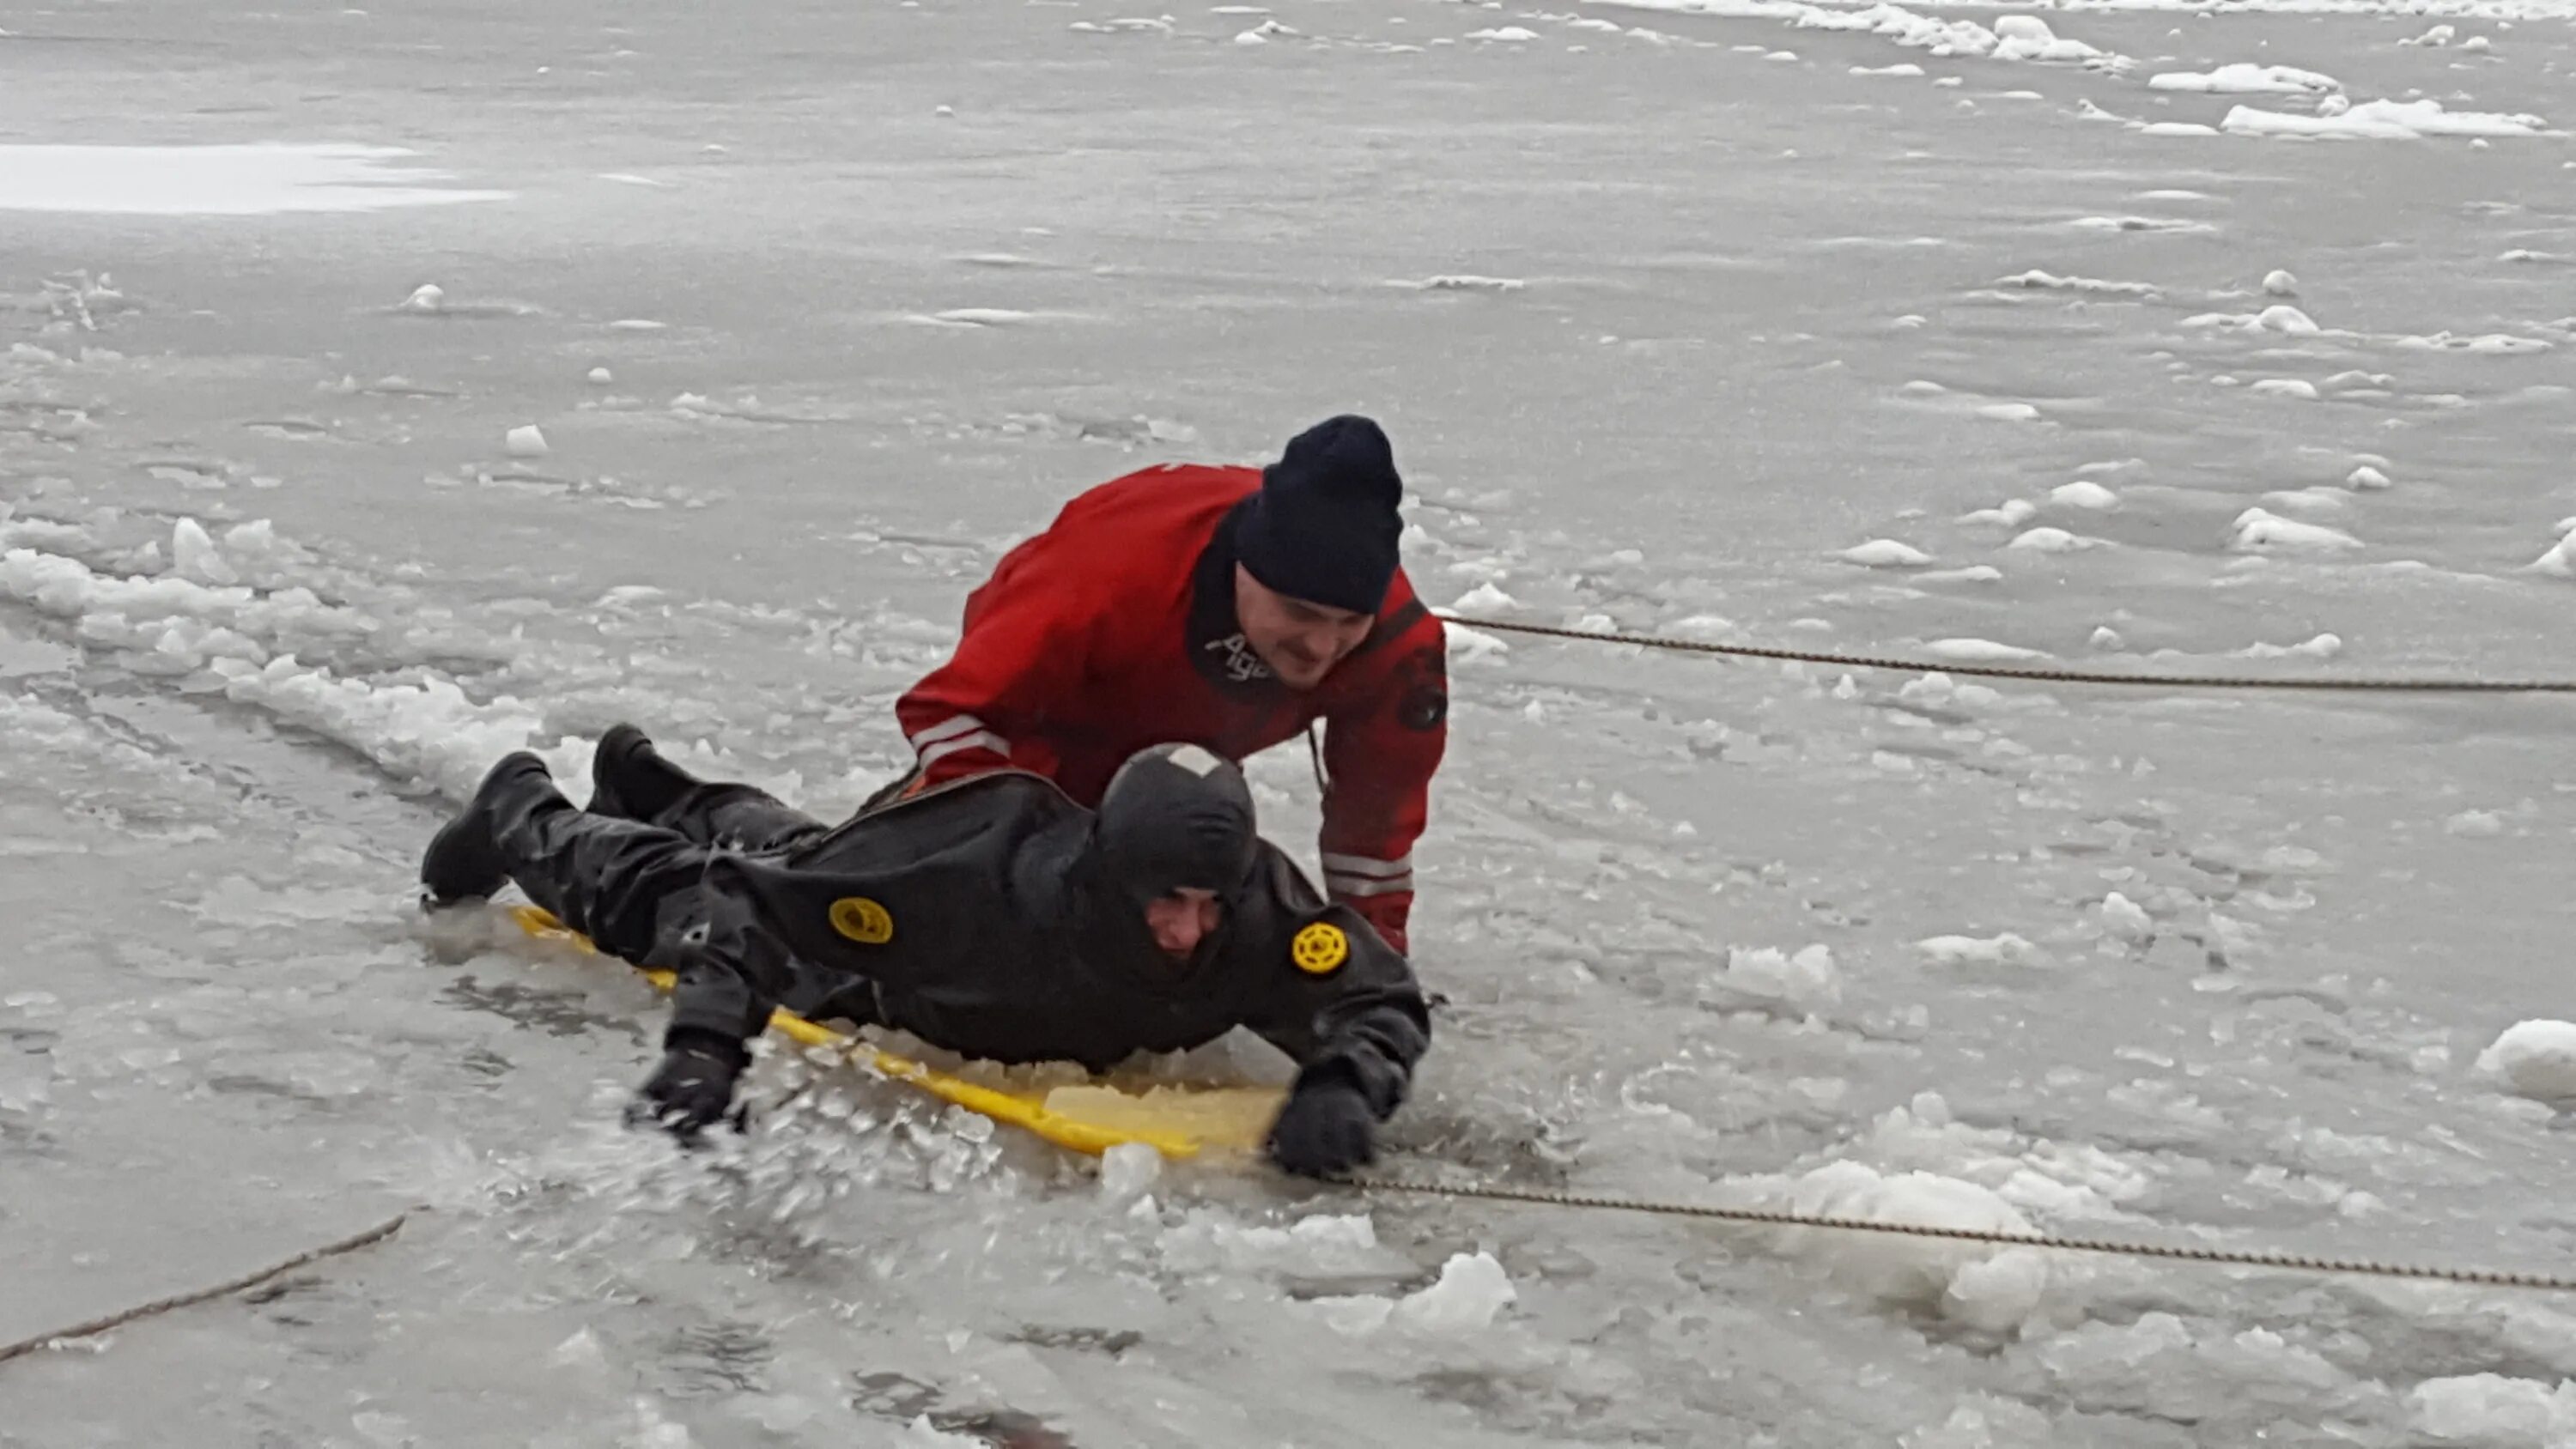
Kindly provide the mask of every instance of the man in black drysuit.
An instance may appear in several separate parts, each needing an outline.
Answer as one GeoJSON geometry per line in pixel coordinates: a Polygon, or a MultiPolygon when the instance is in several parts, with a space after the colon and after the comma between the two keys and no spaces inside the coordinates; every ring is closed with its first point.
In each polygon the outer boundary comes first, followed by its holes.
{"type": "Polygon", "coordinates": [[[960,1054],[1006,1062],[1071,1059],[1099,1072],[1134,1053],[1185,1049],[1244,1025],[1292,1055],[1300,1071],[1267,1145],[1274,1162],[1294,1173],[1329,1176],[1373,1160],[1375,1128],[1399,1106],[1429,1035],[1427,1006],[1408,963],[1349,907],[1327,904],[1292,862],[1256,833],[1250,792],[1237,766],[1191,744],[1141,750],[1116,773],[1095,816],[1036,774],[1008,771],[967,778],[829,828],[748,785],[699,782],[657,755],[639,730],[621,724],[601,739],[591,809],[574,808],[533,753],[513,753],[491,769],[464,810],[431,840],[421,867],[429,905],[491,895],[507,880],[607,952],[679,975],[662,1064],[642,1088],[638,1109],[686,1137],[727,1115],[747,1050],[777,1004],[809,1017],[895,1026],[960,1054]]]}

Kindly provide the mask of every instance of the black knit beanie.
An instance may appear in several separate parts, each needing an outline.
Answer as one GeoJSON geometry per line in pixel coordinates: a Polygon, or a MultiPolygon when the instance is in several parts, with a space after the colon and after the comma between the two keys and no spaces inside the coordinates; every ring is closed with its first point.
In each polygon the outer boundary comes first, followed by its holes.
{"type": "Polygon", "coordinates": [[[1265,468],[1263,485],[1248,508],[1237,536],[1237,558],[1258,582],[1282,595],[1327,607],[1376,614],[1398,566],[1402,486],[1386,436],[1377,423],[1363,416],[1346,415],[1328,419],[1289,441],[1281,460],[1265,468]]]}

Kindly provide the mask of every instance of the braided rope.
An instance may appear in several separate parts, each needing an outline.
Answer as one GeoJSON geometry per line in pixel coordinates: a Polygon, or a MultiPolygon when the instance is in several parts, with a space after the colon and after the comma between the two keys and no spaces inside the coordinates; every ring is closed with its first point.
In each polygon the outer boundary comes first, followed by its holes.
{"type": "Polygon", "coordinates": [[[2292,690],[2318,692],[2500,693],[2576,693],[2576,680],[2498,680],[2419,678],[2325,678],[2126,674],[2023,666],[1938,662],[1744,645],[1729,645],[1659,636],[1583,630],[1471,617],[1435,610],[1446,621],[1481,630],[1602,643],[1631,645],[1677,652],[1806,663],[1838,667],[2053,683],[2142,686],[2182,689],[2292,690]]]}
{"type": "Polygon", "coordinates": [[[410,1217],[405,1212],[360,1233],[302,1253],[270,1267],[213,1286],[149,1302],[101,1318],[0,1346],[0,1362],[107,1332],[132,1322],[253,1288],[310,1263],[356,1251],[392,1236],[410,1217]]]}
{"type": "Polygon", "coordinates": [[[1343,1179],[1347,1185],[1369,1192],[1480,1199],[1719,1220],[1770,1226],[1843,1230],[2114,1255],[2326,1273],[2364,1275],[2576,1293],[2576,1279],[2542,1274],[2430,1265],[2401,1264],[2273,1252],[2085,1238],[1808,1215],[1772,1210],[1634,1199],[1485,1184],[1444,1184],[1375,1175],[1343,1179]]]}

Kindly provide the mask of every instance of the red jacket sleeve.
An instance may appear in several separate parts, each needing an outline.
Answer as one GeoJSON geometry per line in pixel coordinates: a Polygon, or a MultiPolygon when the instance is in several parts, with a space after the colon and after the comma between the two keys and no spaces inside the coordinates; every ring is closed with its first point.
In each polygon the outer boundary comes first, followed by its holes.
{"type": "Polygon", "coordinates": [[[1077,691],[1100,610],[1089,592],[1060,587],[1026,569],[1001,571],[968,603],[962,636],[952,658],[904,694],[895,706],[899,724],[916,753],[920,789],[1005,766],[1054,777],[1060,762],[1044,736],[1046,705],[1077,691]]]}
{"type": "Polygon", "coordinates": [[[1378,650],[1384,660],[1368,683],[1327,712],[1324,754],[1330,789],[1323,808],[1321,862],[1329,895],[1359,911],[1399,952],[1409,951],[1408,926],[1414,893],[1411,851],[1427,822],[1429,786],[1446,750],[1445,632],[1437,617],[1424,612],[1378,650]]]}

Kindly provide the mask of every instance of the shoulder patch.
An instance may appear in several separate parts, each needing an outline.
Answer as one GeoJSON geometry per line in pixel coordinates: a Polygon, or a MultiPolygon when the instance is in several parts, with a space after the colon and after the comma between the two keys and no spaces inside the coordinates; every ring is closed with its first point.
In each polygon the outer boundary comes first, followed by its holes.
{"type": "Polygon", "coordinates": [[[836,932],[853,941],[870,945],[882,945],[891,941],[895,926],[885,906],[870,898],[854,896],[836,899],[829,908],[829,919],[836,932]]]}
{"type": "Polygon", "coordinates": [[[1302,972],[1317,976],[1331,975],[1345,964],[1351,952],[1347,935],[1341,928],[1328,922],[1316,921],[1301,929],[1292,940],[1290,951],[1292,961],[1302,972]]]}

